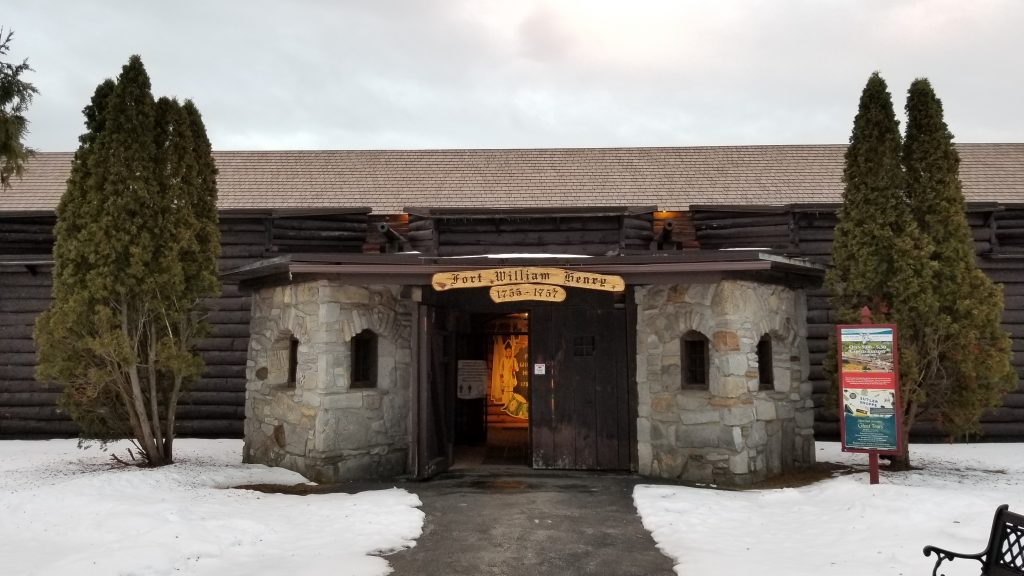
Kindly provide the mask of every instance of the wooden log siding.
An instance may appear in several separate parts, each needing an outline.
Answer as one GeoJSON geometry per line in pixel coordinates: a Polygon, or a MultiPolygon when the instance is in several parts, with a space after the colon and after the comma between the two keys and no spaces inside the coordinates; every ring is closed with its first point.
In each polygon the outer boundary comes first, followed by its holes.
{"type": "MultiPolygon", "coordinates": [[[[72,436],[77,433],[76,426],[55,406],[61,387],[57,384],[35,382],[35,350],[32,334],[36,316],[48,307],[52,283],[49,266],[0,266],[0,438],[72,436]]],[[[177,414],[177,430],[180,435],[230,437],[241,437],[244,413],[245,367],[248,345],[251,298],[240,293],[235,283],[224,283],[220,297],[207,300],[212,333],[197,342],[197,348],[207,365],[203,375],[182,400],[177,414]]],[[[315,215],[275,217],[264,214],[242,215],[225,214],[220,220],[221,244],[220,270],[224,271],[269,257],[295,251],[340,252],[360,252],[366,242],[367,214],[315,215]]],[[[0,254],[7,260],[46,259],[52,251],[52,231],[54,217],[0,218],[0,254]]]]}
{"type": "MultiPolygon", "coordinates": [[[[692,215],[698,242],[702,248],[763,247],[792,257],[803,257],[826,264],[830,263],[833,237],[836,223],[835,206],[794,206],[772,208],[694,209],[692,215]],[[783,227],[788,221],[789,231],[783,227]]],[[[1003,285],[1005,304],[1001,325],[1011,335],[1014,354],[1013,364],[1024,383],[1024,206],[1001,207],[990,205],[969,205],[967,216],[974,240],[978,264],[989,277],[1003,285]]],[[[807,341],[811,367],[809,377],[813,386],[816,409],[815,433],[819,439],[838,439],[839,425],[834,402],[827,402],[830,386],[823,369],[828,349],[828,337],[834,329],[836,318],[828,303],[829,292],[823,288],[807,290],[807,341]]],[[[1002,406],[986,412],[982,419],[983,438],[1007,441],[1024,439],[1024,385],[1004,398],[1002,406]]],[[[943,431],[935,423],[923,422],[915,426],[914,437],[917,441],[937,441],[945,438],[943,431]]]]}
{"type": "Polygon", "coordinates": [[[653,213],[591,216],[585,215],[531,216],[463,217],[456,215],[410,216],[406,235],[414,251],[442,256],[460,256],[492,253],[539,253],[601,255],[627,250],[648,250],[654,237],[653,213]]]}

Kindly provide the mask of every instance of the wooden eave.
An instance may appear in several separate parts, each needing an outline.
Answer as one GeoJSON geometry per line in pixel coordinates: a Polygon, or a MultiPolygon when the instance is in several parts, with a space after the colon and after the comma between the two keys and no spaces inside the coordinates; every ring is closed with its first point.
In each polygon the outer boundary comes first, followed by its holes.
{"type": "Polygon", "coordinates": [[[491,258],[479,257],[457,258],[425,257],[417,255],[294,255],[265,260],[224,273],[221,278],[239,282],[244,286],[276,285],[319,278],[340,278],[355,284],[381,283],[409,285],[428,285],[434,273],[505,267],[553,267],[622,276],[628,284],[655,284],[715,281],[726,278],[744,279],[796,286],[818,286],[824,275],[824,266],[806,261],[753,251],[695,251],[682,254],[659,254],[644,256],[621,256],[578,258],[491,258]]]}

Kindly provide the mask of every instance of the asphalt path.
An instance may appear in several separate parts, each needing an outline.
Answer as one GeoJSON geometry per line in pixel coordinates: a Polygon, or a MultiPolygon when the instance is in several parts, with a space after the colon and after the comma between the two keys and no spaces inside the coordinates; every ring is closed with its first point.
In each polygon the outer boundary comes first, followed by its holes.
{"type": "Polygon", "coordinates": [[[429,481],[404,483],[401,487],[419,495],[426,518],[423,534],[412,548],[386,556],[396,576],[448,575],[452,576],[535,575],[674,576],[672,561],[659,552],[649,534],[643,527],[632,501],[633,486],[648,480],[626,475],[560,472],[556,473],[509,468],[466,472],[451,472],[429,481]]]}

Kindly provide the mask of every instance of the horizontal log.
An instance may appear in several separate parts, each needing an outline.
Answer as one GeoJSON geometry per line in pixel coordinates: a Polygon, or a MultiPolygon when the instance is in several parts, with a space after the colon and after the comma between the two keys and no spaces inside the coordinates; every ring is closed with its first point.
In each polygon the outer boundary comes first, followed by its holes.
{"type": "Polygon", "coordinates": [[[435,222],[431,219],[419,219],[414,217],[409,219],[408,230],[410,233],[414,231],[433,230],[435,227],[435,222]]]}
{"type": "Polygon", "coordinates": [[[7,219],[0,219],[0,233],[36,233],[51,234],[54,226],[53,222],[25,222],[7,219]]]}
{"type": "Polygon", "coordinates": [[[1002,406],[1013,408],[1024,408],[1024,393],[1009,393],[1004,396],[1002,400],[1002,406]]]}
{"type": "Polygon", "coordinates": [[[406,234],[406,238],[411,241],[429,241],[434,239],[436,233],[434,229],[428,229],[426,230],[411,230],[406,234]]]}
{"type": "Polygon", "coordinates": [[[801,254],[808,255],[830,255],[832,250],[832,241],[807,241],[809,242],[800,241],[798,246],[801,254]]]}
{"type": "Polygon", "coordinates": [[[3,353],[31,353],[35,351],[35,345],[33,340],[29,339],[10,339],[0,338],[0,364],[5,363],[3,359],[3,353]]]}
{"type": "Polygon", "coordinates": [[[204,368],[203,377],[212,378],[245,378],[245,364],[241,365],[208,365],[204,368]]]}
{"type": "Polygon", "coordinates": [[[41,300],[47,302],[51,301],[51,293],[52,287],[48,285],[37,285],[35,286],[6,286],[0,289],[0,301],[29,300],[41,300]]]}
{"type": "Polygon", "coordinates": [[[250,258],[259,259],[264,256],[265,249],[264,245],[239,244],[235,245],[225,245],[220,248],[220,258],[250,258]]]}
{"type": "Polygon", "coordinates": [[[356,232],[364,234],[368,231],[368,224],[366,220],[356,221],[321,220],[301,219],[278,219],[273,222],[273,227],[275,236],[281,231],[285,230],[308,231],[335,231],[356,232]]]}
{"type": "Polygon", "coordinates": [[[208,310],[231,311],[247,311],[251,310],[251,297],[239,297],[223,297],[204,300],[204,304],[208,310]]]}
{"type": "Polygon", "coordinates": [[[740,231],[753,228],[785,226],[788,230],[790,219],[789,215],[775,215],[771,216],[766,216],[720,219],[713,220],[703,219],[694,219],[694,226],[698,231],[715,230],[735,230],[740,231]]]}
{"type": "Polygon", "coordinates": [[[44,406],[55,405],[60,393],[56,391],[38,391],[34,392],[8,392],[0,393],[0,406],[44,406]]]}
{"type": "Polygon", "coordinates": [[[219,338],[249,338],[249,323],[243,324],[216,324],[212,326],[210,337],[219,338]]]}
{"type": "Polygon", "coordinates": [[[32,379],[22,380],[4,379],[0,381],[0,393],[44,392],[59,392],[63,387],[61,384],[48,382],[38,382],[32,379]]]}
{"type": "Polygon", "coordinates": [[[531,246],[513,245],[492,245],[488,246],[441,246],[438,253],[442,256],[462,256],[492,254],[527,253],[601,255],[617,251],[617,246],[611,245],[535,245],[531,246]]]}
{"type": "MultiPolygon", "coordinates": [[[[9,326],[0,324],[0,338],[7,339],[18,339],[31,341],[33,333],[33,325],[23,325],[9,326]]],[[[0,319],[2,319],[4,315],[0,313],[0,319]]]]}
{"type": "Polygon", "coordinates": [[[30,380],[34,378],[34,374],[35,368],[32,366],[20,366],[0,365],[0,380],[30,380]]]}
{"type": "Polygon", "coordinates": [[[65,420],[70,419],[68,415],[55,405],[50,405],[46,406],[0,406],[0,420],[12,420],[16,419],[21,420],[27,419],[32,420],[65,420]]]}
{"type": "Polygon", "coordinates": [[[21,270],[10,272],[6,271],[0,272],[0,290],[5,294],[8,287],[33,286],[45,287],[48,288],[52,286],[52,276],[48,273],[42,273],[32,274],[22,268],[21,270]]]}
{"type": "Polygon", "coordinates": [[[185,404],[194,405],[215,405],[238,406],[244,406],[245,400],[244,391],[191,391],[182,398],[181,402],[185,404]]]}
{"type": "Polygon", "coordinates": [[[357,232],[353,231],[341,231],[331,230],[327,231],[311,230],[297,230],[275,229],[273,235],[273,244],[281,244],[284,240],[305,242],[314,241],[364,241],[368,232],[365,229],[357,232]]]}
{"type": "Polygon", "coordinates": [[[248,337],[244,338],[207,338],[197,339],[195,343],[196,349],[202,352],[209,351],[244,351],[248,349],[248,337]]]}
{"type": "Polygon", "coordinates": [[[26,435],[37,435],[49,438],[75,436],[79,432],[77,427],[71,420],[34,420],[21,419],[17,420],[0,420],[0,437],[18,437],[26,435]]]}
{"type": "Polygon", "coordinates": [[[622,228],[625,230],[648,231],[653,234],[654,226],[652,221],[625,218],[622,222],[622,228]]]}
{"type": "Polygon", "coordinates": [[[835,441],[839,435],[839,425],[838,421],[834,422],[825,422],[816,420],[814,423],[814,429],[815,439],[821,441],[835,441]]]}
{"type": "Polygon", "coordinates": [[[53,233],[45,232],[9,232],[0,228],[0,243],[18,243],[39,244],[52,245],[54,241],[53,233]]]}
{"type": "Polygon", "coordinates": [[[181,420],[177,421],[175,429],[177,434],[184,437],[193,436],[222,437],[225,438],[240,438],[243,433],[243,421],[240,419],[219,419],[217,420],[181,420]]]}
{"type": "Polygon", "coordinates": [[[216,405],[200,405],[178,404],[175,417],[188,420],[201,420],[218,419],[222,420],[233,419],[241,420],[245,418],[244,410],[244,406],[216,405]]]}
{"type": "Polygon", "coordinates": [[[453,246],[503,245],[530,246],[550,244],[557,245],[592,244],[613,244],[618,242],[620,234],[618,230],[604,231],[553,232],[551,231],[535,232],[482,234],[476,233],[441,232],[439,241],[442,247],[453,246]]]}
{"type": "Polygon", "coordinates": [[[0,313],[6,312],[37,313],[41,312],[47,309],[51,301],[49,298],[35,298],[31,299],[14,299],[10,300],[4,299],[0,299],[0,313]]]}
{"type": "Polygon", "coordinates": [[[473,232],[482,233],[517,232],[607,230],[617,230],[621,227],[618,217],[564,217],[560,218],[532,218],[468,219],[464,220],[452,219],[446,219],[437,222],[436,227],[442,232],[473,232]]]}
{"type": "Polygon", "coordinates": [[[215,310],[207,313],[207,321],[211,324],[246,324],[250,321],[251,313],[249,310],[237,310],[233,311],[215,310]]]}
{"type": "Polygon", "coordinates": [[[244,367],[246,362],[247,351],[206,351],[201,353],[202,358],[207,367],[219,365],[230,366],[240,366],[244,367]]]}
{"type": "Polygon", "coordinates": [[[21,352],[4,352],[0,354],[0,365],[15,366],[35,366],[36,362],[36,356],[34,352],[23,353],[21,352]]]}
{"type": "Polygon", "coordinates": [[[220,237],[220,242],[222,246],[233,245],[242,245],[259,246],[266,245],[268,237],[265,230],[248,232],[236,232],[222,233],[220,237]]]}
{"type": "Polygon", "coordinates": [[[221,219],[218,226],[221,236],[231,233],[238,232],[265,232],[267,224],[264,219],[235,219],[221,219]]]}
{"type": "Polygon", "coordinates": [[[775,208],[771,209],[749,210],[732,210],[728,211],[708,210],[697,210],[689,212],[693,219],[698,222],[713,220],[714,221],[722,221],[747,218],[789,218],[789,211],[784,208],[775,208]]]}
{"type": "Polygon", "coordinates": [[[981,423],[1010,422],[1018,422],[1024,424],[1024,408],[1013,407],[1004,405],[1003,407],[991,408],[984,411],[981,417],[981,423]]]}
{"type": "Polygon", "coordinates": [[[627,228],[622,231],[622,235],[625,240],[635,240],[645,244],[653,240],[655,236],[653,232],[650,228],[644,229],[639,229],[627,228]]]}

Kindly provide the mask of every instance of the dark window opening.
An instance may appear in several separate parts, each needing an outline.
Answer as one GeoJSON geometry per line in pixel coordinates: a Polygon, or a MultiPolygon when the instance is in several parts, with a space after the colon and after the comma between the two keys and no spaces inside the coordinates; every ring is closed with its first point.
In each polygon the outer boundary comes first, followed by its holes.
{"type": "Polygon", "coordinates": [[[351,338],[351,388],[375,388],[377,384],[377,335],[369,330],[365,330],[351,338]]]}
{"type": "Polygon", "coordinates": [[[293,336],[289,339],[288,358],[287,386],[295,388],[297,380],[298,352],[299,343],[298,339],[293,336]]]}
{"type": "Polygon", "coordinates": [[[595,348],[595,336],[576,336],[573,341],[573,352],[575,357],[589,357],[594,356],[595,348]]]}
{"type": "Polygon", "coordinates": [[[759,341],[757,345],[757,353],[759,384],[759,390],[772,390],[774,386],[773,356],[771,339],[769,335],[764,335],[759,341]]]}
{"type": "Polygon", "coordinates": [[[691,389],[709,389],[709,371],[710,367],[709,354],[709,341],[705,335],[695,331],[690,331],[682,337],[682,367],[683,387],[691,389]]]}

